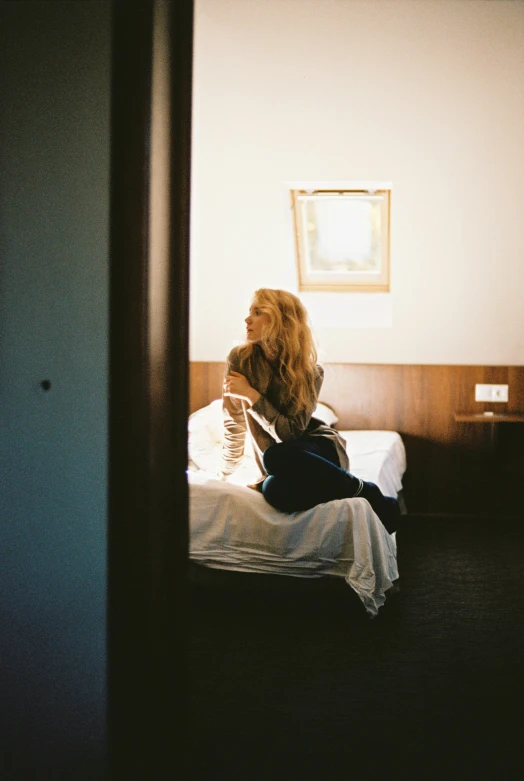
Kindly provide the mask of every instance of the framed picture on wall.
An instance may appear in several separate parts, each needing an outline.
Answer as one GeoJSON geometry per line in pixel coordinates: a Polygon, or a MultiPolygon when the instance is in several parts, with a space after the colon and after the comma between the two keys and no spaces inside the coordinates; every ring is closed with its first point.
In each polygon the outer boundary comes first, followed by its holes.
{"type": "Polygon", "coordinates": [[[291,189],[291,196],[295,242],[295,249],[299,287],[299,291],[337,291],[388,292],[390,288],[390,187],[379,189],[291,189]]]}

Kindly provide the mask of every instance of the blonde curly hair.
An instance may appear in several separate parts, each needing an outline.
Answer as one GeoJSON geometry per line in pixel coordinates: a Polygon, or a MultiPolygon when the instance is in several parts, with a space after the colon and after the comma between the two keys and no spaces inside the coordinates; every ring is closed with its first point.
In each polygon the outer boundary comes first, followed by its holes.
{"type": "MultiPolygon", "coordinates": [[[[308,403],[315,392],[315,385],[317,358],[317,352],[313,336],[309,324],[307,311],[298,297],[285,290],[262,288],[254,292],[252,305],[269,316],[269,324],[264,328],[260,344],[265,354],[277,367],[283,386],[283,402],[292,413],[296,413],[308,403]]],[[[247,363],[255,350],[255,344],[247,343],[240,352],[241,365],[247,363]]]]}

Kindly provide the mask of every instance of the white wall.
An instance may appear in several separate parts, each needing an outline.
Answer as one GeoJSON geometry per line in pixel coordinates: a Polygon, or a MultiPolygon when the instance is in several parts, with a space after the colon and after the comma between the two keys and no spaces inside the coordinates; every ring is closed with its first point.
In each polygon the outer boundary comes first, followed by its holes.
{"type": "Polygon", "coordinates": [[[524,3],[515,0],[205,0],[196,0],[192,218],[191,305],[191,360],[222,360],[234,341],[243,339],[243,320],[253,290],[263,285],[297,291],[285,187],[289,180],[389,180],[393,183],[391,236],[392,292],[378,301],[375,294],[309,294],[306,298],[325,361],[360,362],[524,365],[524,3]]]}

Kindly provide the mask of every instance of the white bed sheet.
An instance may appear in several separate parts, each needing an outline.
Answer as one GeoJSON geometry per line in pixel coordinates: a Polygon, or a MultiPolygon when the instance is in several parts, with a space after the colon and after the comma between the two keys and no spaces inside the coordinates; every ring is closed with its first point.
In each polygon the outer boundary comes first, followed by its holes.
{"type": "Polygon", "coordinates": [[[373,482],[379,487],[384,495],[396,497],[402,488],[402,479],[406,469],[406,453],[404,444],[398,432],[385,430],[359,430],[345,431],[340,431],[347,444],[346,449],[349,456],[351,473],[365,480],[373,482]]]}
{"type": "Polygon", "coordinates": [[[269,573],[302,577],[341,576],[357,594],[369,615],[374,617],[385,600],[385,593],[398,577],[395,536],[388,533],[365,499],[359,498],[332,501],[307,511],[288,514],[278,512],[267,503],[261,494],[249,488],[217,480],[201,471],[189,473],[190,507],[190,558],[199,563],[214,568],[248,572],[269,573]]]}

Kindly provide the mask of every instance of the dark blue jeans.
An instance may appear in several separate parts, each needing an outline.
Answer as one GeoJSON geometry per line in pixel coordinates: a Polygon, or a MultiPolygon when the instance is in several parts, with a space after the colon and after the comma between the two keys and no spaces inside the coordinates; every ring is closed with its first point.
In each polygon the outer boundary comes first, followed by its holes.
{"type": "Polygon", "coordinates": [[[264,452],[263,461],[265,469],[268,474],[262,485],[262,493],[270,505],[283,512],[293,512],[305,510],[330,500],[354,496],[361,482],[341,468],[335,445],[329,439],[321,437],[313,438],[306,440],[290,440],[272,445],[264,452]]]}

